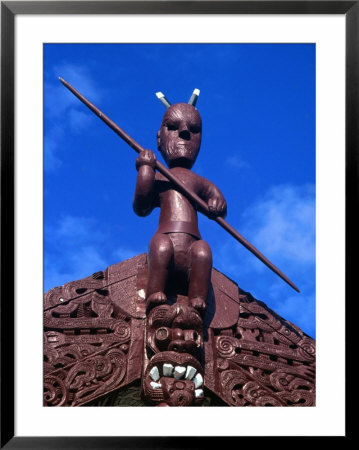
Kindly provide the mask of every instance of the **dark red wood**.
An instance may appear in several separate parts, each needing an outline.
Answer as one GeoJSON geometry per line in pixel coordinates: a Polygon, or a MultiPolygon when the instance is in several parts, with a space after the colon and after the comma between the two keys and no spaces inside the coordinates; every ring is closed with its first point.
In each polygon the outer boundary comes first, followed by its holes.
{"type": "Polygon", "coordinates": [[[141,380],[143,401],[147,404],[163,406],[186,404],[201,405],[202,398],[194,398],[190,383],[185,381],[177,390],[173,377],[166,379],[162,389],[151,389],[148,378],[151,368],[157,364],[161,376],[164,363],[182,366],[192,365],[204,378],[203,395],[214,395],[230,406],[315,406],[315,341],[301,331],[298,327],[279,316],[264,304],[238,288],[237,284],[215,269],[212,269],[210,293],[204,318],[187,306],[188,298],[185,294],[178,294],[179,286],[172,283],[166,291],[168,304],[153,308],[147,318],[145,312],[145,300],[148,271],[145,253],[77,281],[73,281],[52,289],[44,295],[44,405],[49,406],[78,406],[91,404],[116,392],[118,396],[137,380],[141,380]],[[176,391],[184,391],[182,396],[178,392],[172,397],[170,392],[171,386],[176,391]],[[172,347],[176,344],[186,352],[178,353],[172,347]],[[169,340],[161,330],[165,327],[168,331],[169,340]]]}

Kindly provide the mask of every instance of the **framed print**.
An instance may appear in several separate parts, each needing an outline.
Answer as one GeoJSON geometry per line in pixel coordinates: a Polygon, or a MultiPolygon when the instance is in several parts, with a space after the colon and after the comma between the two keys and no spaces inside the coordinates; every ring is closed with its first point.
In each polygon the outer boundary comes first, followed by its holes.
{"type": "MultiPolygon", "coordinates": [[[[358,2],[241,2],[186,1],[170,2],[8,2],[1,2],[2,197],[1,332],[1,445],[5,448],[94,448],[191,446],[195,437],[199,446],[211,439],[224,437],[295,436],[347,436],[345,417],[345,301],[354,286],[348,272],[351,253],[355,247],[357,223],[352,212],[357,191],[358,111],[358,2]],[[88,116],[57,78],[66,80],[104,111],[145,148],[154,148],[153,133],[164,106],[152,95],[163,89],[162,102],[182,102],[188,91],[189,102],[203,102],[204,118],[203,147],[207,148],[207,159],[199,156],[195,169],[220,185],[229,203],[228,221],[276,259],[303,292],[296,297],[242,252],[231,253],[234,244],[208,222],[198,222],[202,231],[209,235],[215,266],[243,288],[267,302],[267,291],[275,303],[267,305],[317,340],[316,406],[300,408],[220,408],[156,408],[114,407],[44,408],[42,395],[43,293],[76,279],[99,275],[101,270],[145,252],[156,217],[132,218],[131,203],[135,178],[133,152],[108,131],[94,115],[88,116]],[[279,231],[290,238],[278,242],[274,236],[279,231]],[[155,119],[153,109],[161,110],[155,119]]],[[[69,401],[67,407],[82,404],[69,401]]],[[[121,351],[128,352],[125,340],[121,351]]],[[[91,396],[95,388],[87,384],[91,396]]]]}

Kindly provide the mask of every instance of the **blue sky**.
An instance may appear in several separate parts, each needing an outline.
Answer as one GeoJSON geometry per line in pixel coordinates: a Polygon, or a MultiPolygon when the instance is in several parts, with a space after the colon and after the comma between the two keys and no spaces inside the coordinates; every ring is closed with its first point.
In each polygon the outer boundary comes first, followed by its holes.
{"type": "Polygon", "coordinates": [[[197,106],[204,122],[201,151],[193,170],[216,184],[226,197],[228,205],[227,221],[291,279],[302,290],[299,295],[214,222],[200,215],[199,221],[202,237],[209,242],[213,253],[213,265],[279,314],[300,327],[310,336],[315,337],[315,44],[45,44],[44,49],[44,290],[87,276],[110,265],[147,251],[147,245],[157,226],[159,209],[145,218],[137,217],[131,208],[137,172],[135,168],[136,153],[90,111],[58,81],[59,75],[69,82],[144,147],[156,151],[156,134],[165,110],[154,94],[161,90],[171,102],[187,102],[194,88],[201,90],[197,106]]]}

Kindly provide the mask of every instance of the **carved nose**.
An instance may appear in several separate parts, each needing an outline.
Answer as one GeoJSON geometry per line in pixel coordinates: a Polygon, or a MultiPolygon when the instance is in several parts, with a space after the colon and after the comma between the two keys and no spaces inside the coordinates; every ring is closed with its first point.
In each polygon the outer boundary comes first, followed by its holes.
{"type": "Polygon", "coordinates": [[[170,351],[174,351],[178,353],[188,353],[192,354],[196,352],[197,350],[197,345],[195,341],[190,340],[186,341],[182,340],[172,340],[168,347],[169,352],[170,351]]]}
{"type": "Polygon", "coordinates": [[[183,127],[179,129],[179,137],[183,139],[188,140],[190,139],[190,134],[189,130],[185,127],[183,127]]]}
{"type": "Polygon", "coordinates": [[[181,340],[175,340],[170,343],[168,349],[170,351],[174,351],[180,353],[185,353],[187,350],[187,345],[185,341],[181,340]]]}

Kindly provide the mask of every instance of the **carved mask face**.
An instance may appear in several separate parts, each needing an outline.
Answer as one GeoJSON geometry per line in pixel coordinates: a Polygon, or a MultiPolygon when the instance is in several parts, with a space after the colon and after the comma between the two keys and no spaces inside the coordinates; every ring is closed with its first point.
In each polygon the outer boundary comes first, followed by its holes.
{"type": "Polygon", "coordinates": [[[178,303],[171,305],[161,305],[150,312],[148,320],[147,344],[156,352],[169,350],[180,353],[187,353],[197,357],[203,343],[202,319],[196,310],[185,302],[178,303]]]}
{"type": "Polygon", "coordinates": [[[202,131],[202,123],[201,118],[197,110],[191,105],[184,103],[177,103],[168,108],[163,118],[160,131],[157,136],[157,145],[163,157],[170,168],[175,167],[182,167],[191,168],[196,160],[200,148],[202,131]]]}

